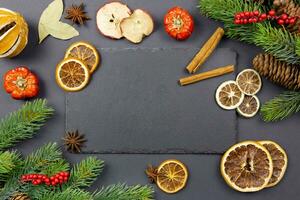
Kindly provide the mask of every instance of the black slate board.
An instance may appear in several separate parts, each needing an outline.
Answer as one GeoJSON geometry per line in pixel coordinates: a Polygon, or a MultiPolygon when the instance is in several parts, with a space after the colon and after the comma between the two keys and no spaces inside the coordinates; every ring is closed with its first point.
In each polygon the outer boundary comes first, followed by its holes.
{"type": "MultiPolygon", "coordinates": [[[[234,79],[234,73],[188,86],[182,87],[177,84],[178,78],[189,75],[183,69],[199,49],[193,48],[163,49],[101,49],[103,59],[102,66],[96,72],[87,88],[80,92],[66,94],[66,130],[73,130],[78,129],[87,136],[88,144],[86,151],[106,153],[186,153],[223,152],[230,144],[234,143],[236,134],[236,117],[234,111],[224,111],[216,105],[214,97],[215,90],[220,83],[225,80],[234,79]]],[[[218,49],[199,72],[209,70],[219,66],[236,63],[236,53],[228,49],[218,49]]]]}

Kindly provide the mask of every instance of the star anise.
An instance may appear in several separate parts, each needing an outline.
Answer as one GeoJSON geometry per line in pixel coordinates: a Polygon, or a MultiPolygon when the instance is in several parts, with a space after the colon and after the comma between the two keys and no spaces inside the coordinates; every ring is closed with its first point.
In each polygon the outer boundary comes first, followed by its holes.
{"type": "Polygon", "coordinates": [[[156,168],[151,165],[149,165],[146,170],[145,172],[151,184],[152,183],[156,183],[157,180],[157,176],[158,172],[157,168],[156,168]]]}
{"type": "Polygon", "coordinates": [[[67,132],[64,138],[63,137],[65,148],[66,146],[66,150],[72,153],[77,153],[81,152],[81,149],[83,145],[86,141],[86,138],[85,140],[84,135],[81,135],[77,129],[75,132],[67,132]]]}
{"type": "Polygon", "coordinates": [[[85,21],[90,19],[86,14],[86,12],[84,10],[84,5],[82,2],[79,6],[77,5],[73,5],[70,7],[66,9],[67,16],[65,18],[70,20],[74,23],[82,25],[86,22],[85,21]]]}

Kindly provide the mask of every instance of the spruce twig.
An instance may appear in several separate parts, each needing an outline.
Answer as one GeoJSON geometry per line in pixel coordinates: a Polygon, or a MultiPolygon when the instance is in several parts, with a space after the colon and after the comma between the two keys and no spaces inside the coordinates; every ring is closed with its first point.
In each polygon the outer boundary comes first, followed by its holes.
{"type": "Polygon", "coordinates": [[[224,21],[225,33],[228,37],[233,38],[249,43],[255,44],[261,47],[267,51],[267,53],[276,54],[275,57],[282,61],[288,62],[290,64],[300,64],[299,51],[297,56],[296,49],[296,40],[300,38],[287,33],[286,31],[275,28],[272,28],[271,24],[266,22],[251,24],[242,25],[238,25],[234,24],[234,16],[237,12],[248,11],[252,11],[257,10],[266,12],[265,8],[262,4],[256,3],[253,1],[231,0],[199,0],[199,4],[200,10],[203,14],[215,20],[224,21]]]}
{"type": "Polygon", "coordinates": [[[88,187],[93,183],[103,170],[104,166],[104,162],[101,160],[99,160],[94,157],[89,157],[84,160],[83,160],[78,164],[75,165],[71,171],[71,176],[68,185],[72,187],[88,187]]]}
{"type": "Polygon", "coordinates": [[[269,24],[266,26],[261,24],[257,24],[257,30],[254,34],[254,40],[253,38],[254,43],[258,46],[260,46],[267,52],[271,54],[277,58],[278,60],[285,61],[291,64],[295,64],[300,63],[300,57],[297,55],[295,46],[296,44],[297,37],[286,30],[282,29],[279,29],[272,27],[270,23],[266,23],[269,24]]]}
{"type": "Polygon", "coordinates": [[[21,140],[27,139],[32,137],[41,127],[45,122],[53,113],[53,109],[47,106],[47,101],[45,100],[39,99],[32,102],[28,102],[24,105],[19,110],[12,113],[1,120],[0,125],[0,150],[2,150],[12,146],[12,145],[21,140]]]}
{"type": "Polygon", "coordinates": [[[12,152],[6,151],[4,152],[0,152],[0,182],[2,182],[6,181],[9,176],[10,173],[16,168],[17,168],[20,163],[20,157],[19,153],[18,153],[14,151],[12,152]]]}
{"type": "Polygon", "coordinates": [[[281,120],[291,116],[291,115],[300,111],[300,92],[293,91],[284,92],[284,93],[267,102],[263,105],[261,109],[261,113],[263,120],[267,122],[271,122],[281,120]]]}
{"type": "Polygon", "coordinates": [[[98,192],[94,195],[94,200],[134,200],[152,200],[152,194],[153,192],[151,187],[147,186],[138,186],[140,185],[130,187],[125,185],[126,184],[115,184],[117,185],[112,185],[105,188],[103,188],[98,192]]]}

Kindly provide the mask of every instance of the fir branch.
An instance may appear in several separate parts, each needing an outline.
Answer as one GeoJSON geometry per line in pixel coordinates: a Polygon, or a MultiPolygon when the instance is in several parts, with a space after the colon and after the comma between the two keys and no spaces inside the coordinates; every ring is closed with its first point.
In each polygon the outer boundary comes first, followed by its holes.
{"type": "Polygon", "coordinates": [[[10,147],[17,142],[24,139],[31,138],[40,128],[44,123],[53,113],[53,109],[47,106],[47,101],[40,99],[32,102],[28,102],[24,105],[19,110],[12,113],[1,120],[0,125],[0,150],[10,147]]]}
{"type": "Polygon", "coordinates": [[[98,175],[99,176],[102,171],[104,166],[104,162],[101,160],[99,160],[95,157],[89,157],[84,160],[79,163],[80,164],[75,165],[71,171],[71,174],[70,179],[68,183],[68,186],[75,187],[75,188],[80,187],[86,187],[90,186],[96,179],[98,175]]]}
{"type": "Polygon", "coordinates": [[[300,64],[300,59],[296,52],[296,41],[295,36],[291,35],[287,31],[274,28],[272,28],[271,24],[266,22],[251,24],[242,25],[238,25],[234,24],[234,16],[237,12],[248,11],[252,11],[256,10],[263,11],[265,6],[259,4],[252,1],[232,0],[199,0],[199,4],[200,10],[203,14],[211,18],[216,20],[223,21],[226,32],[225,33],[228,37],[238,39],[242,41],[255,44],[261,47],[269,53],[274,55],[277,58],[282,61],[288,62],[290,64],[300,64]]]}
{"type": "Polygon", "coordinates": [[[31,154],[27,157],[26,157],[23,168],[27,170],[23,173],[35,172],[33,173],[41,173],[46,174],[50,176],[59,172],[64,171],[68,171],[69,169],[69,164],[63,159],[62,154],[62,153],[56,143],[49,143],[40,148],[31,154]]]}
{"type": "Polygon", "coordinates": [[[296,54],[296,50],[295,46],[297,37],[284,29],[279,29],[272,27],[268,22],[267,26],[261,24],[257,24],[257,30],[254,34],[254,42],[257,46],[261,46],[265,51],[275,56],[278,60],[285,61],[289,63],[294,64],[300,63],[300,57],[296,54]]]}
{"type": "Polygon", "coordinates": [[[152,200],[153,198],[153,188],[152,188],[148,186],[139,186],[139,185],[131,187],[127,186],[124,184],[118,184],[116,185],[112,185],[105,188],[103,188],[98,192],[94,195],[94,200],[152,200]]]}
{"type": "Polygon", "coordinates": [[[262,106],[261,110],[261,114],[264,121],[269,122],[281,120],[291,116],[291,115],[300,111],[300,92],[293,91],[284,92],[284,93],[267,102],[262,106]]]}
{"type": "Polygon", "coordinates": [[[92,197],[90,193],[79,189],[73,189],[69,188],[61,192],[52,191],[52,192],[45,193],[39,200],[92,200],[92,197]]]}
{"type": "Polygon", "coordinates": [[[0,182],[3,182],[7,180],[11,172],[19,166],[21,162],[20,154],[14,151],[12,152],[6,151],[4,152],[0,152],[0,182]]]}

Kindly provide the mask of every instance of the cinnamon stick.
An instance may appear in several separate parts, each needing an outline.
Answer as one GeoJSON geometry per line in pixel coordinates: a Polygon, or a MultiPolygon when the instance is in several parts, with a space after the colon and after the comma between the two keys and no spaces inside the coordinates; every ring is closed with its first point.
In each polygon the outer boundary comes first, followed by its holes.
{"type": "Polygon", "coordinates": [[[213,77],[220,76],[225,74],[230,73],[234,71],[234,65],[228,65],[223,67],[222,67],[212,70],[205,72],[190,76],[183,78],[182,77],[179,81],[179,84],[182,86],[198,82],[202,80],[208,79],[213,77]]]}
{"type": "Polygon", "coordinates": [[[224,30],[223,29],[219,27],[209,39],[203,46],[200,50],[192,60],[186,68],[189,73],[195,73],[203,63],[204,63],[214,50],[220,41],[224,34],[224,30]]]}

